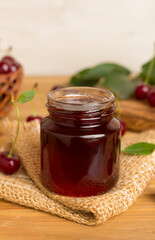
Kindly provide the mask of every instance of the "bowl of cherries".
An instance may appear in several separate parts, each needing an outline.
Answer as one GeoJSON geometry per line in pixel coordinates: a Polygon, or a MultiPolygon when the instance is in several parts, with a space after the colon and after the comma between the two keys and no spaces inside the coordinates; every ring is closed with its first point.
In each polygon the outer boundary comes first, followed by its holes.
{"type": "Polygon", "coordinates": [[[11,95],[13,94],[16,100],[21,84],[23,75],[23,69],[21,65],[11,56],[4,56],[0,61],[0,118],[6,116],[10,111],[12,107],[11,99],[11,95]]]}

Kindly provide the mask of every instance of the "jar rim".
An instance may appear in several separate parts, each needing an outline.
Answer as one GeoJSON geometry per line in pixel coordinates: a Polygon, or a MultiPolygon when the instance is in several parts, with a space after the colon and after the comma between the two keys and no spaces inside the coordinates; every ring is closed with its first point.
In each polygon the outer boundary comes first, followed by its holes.
{"type": "Polygon", "coordinates": [[[106,89],[97,88],[91,87],[65,87],[67,88],[63,88],[51,91],[48,95],[48,100],[47,107],[53,106],[60,109],[64,109],[74,111],[92,111],[101,109],[105,109],[107,108],[114,102],[115,98],[114,94],[106,89]]]}

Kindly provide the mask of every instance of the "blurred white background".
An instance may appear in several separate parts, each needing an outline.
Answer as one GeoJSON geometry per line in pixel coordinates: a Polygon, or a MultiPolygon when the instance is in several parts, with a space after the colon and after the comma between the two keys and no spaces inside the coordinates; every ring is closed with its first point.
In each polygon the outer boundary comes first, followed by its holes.
{"type": "Polygon", "coordinates": [[[3,47],[10,44],[14,47],[13,54],[24,66],[27,75],[61,75],[72,74],[84,67],[91,66],[106,61],[112,61],[117,62],[129,67],[134,71],[138,71],[141,64],[147,60],[152,56],[153,46],[155,39],[155,0],[0,0],[0,35],[3,47]]]}

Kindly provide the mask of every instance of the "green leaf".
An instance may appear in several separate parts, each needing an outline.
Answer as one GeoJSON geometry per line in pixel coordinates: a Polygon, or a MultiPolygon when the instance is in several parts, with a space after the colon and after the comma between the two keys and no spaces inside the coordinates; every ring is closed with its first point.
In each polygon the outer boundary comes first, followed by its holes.
{"type": "Polygon", "coordinates": [[[108,88],[110,90],[115,94],[118,94],[119,98],[122,99],[126,99],[130,97],[133,93],[135,89],[136,85],[137,87],[137,83],[136,81],[128,80],[128,77],[125,75],[121,73],[115,72],[112,73],[106,77],[104,82],[101,83],[101,86],[104,87],[108,88]]]}
{"type": "MultiPolygon", "coordinates": [[[[152,60],[152,59],[146,63],[142,66],[142,71],[141,75],[143,79],[144,81],[147,75],[150,64],[152,60]]],[[[151,84],[155,84],[155,60],[153,66],[150,76],[149,83],[151,84]]]]}
{"type": "Polygon", "coordinates": [[[89,76],[89,75],[91,71],[91,69],[87,69],[80,71],[80,72],[73,76],[72,77],[70,81],[70,84],[73,86],[93,86],[100,80],[97,78],[93,78],[93,75],[90,79],[89,76]]]}
{"type": "Polygon", "coordinates": [[[145,155],[148,155],[152,153],[155,149],[155,144],[144,142],[140,142],[129,146],[126,148],[125,148],[123,152],[129,154],[145,155]]]}
{"type": "Polygon", "coordinates": [[[71,81],[70,79],[70,84],[74,86],[93,86],[102,78],[107,76],[113,72],[116,71],[125,75],[129,75],[130,73],[130,71],[126,68],[120,65],[113,63],[103,63],[94,67],[85,69],[77,73],[76,75],[72,76],[71,81]]]}
{"type": "Polygon", "coordinates": [[[26,91],[19,95],[18,99],[17,100],[18,103],[25,103],[33,99],[35,95],[35,91],[33,90],[29,90],[27,91],[26,91]]]}

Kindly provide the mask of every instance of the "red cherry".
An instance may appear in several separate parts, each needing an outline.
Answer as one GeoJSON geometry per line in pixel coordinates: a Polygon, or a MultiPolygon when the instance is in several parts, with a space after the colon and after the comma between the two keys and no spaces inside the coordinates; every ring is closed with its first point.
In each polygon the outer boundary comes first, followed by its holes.
{"type": "Polygon", "coordinates": [[[1,61],[4,61],[10,63],[14,63],[15,61],[16,60],[12,57],[10,56],[7,56],[3,57],[1,61]]]}
{"type": "Polygon", "coordinates": [[[32,116],[27,117],[26,121],[29,122],[37,119],[40,123],[42,121],[42,117],[40,116],[34,116],[30,115],[32,116]]]}
{"type": "Polygon", "coordinates": [[[136,98],[141,100],[147,98],[148,93],[150,89],[150,86],[145,84],[140,84],[142,85],[137,86],[135,92],[135,94],[136,98]]]}
{"type": "Polygon", "coordinates": [[[10,71],[10,67],[8,63],[3,61],[1,61],[0,64],[0,74],[7,73],[11,72],[10,71]]]}
{"type": "Polygon", "coordinates": [[[1,152],[0,155],[0,171],[1,171],[6,174],[8,175],[11,174],[15,173],[19,168],[20,166],[20,161],[19,157],[15,154],[13,153],[11,157],[8,157],[9,153],[10,152],[5,151],[3,152],[1,152]]]}
{"type": "Polygon", "coordinates": [[[15,62],[13,63],[12,63],[10,67],[12,73],[13,72],[14,72],[18,70],[20,66],[21,65],[16,62],[15,62]]]}
{"type": "Polygon", "coordinates": [[[120,119],[121,129],[121,135],[123,136],[125,133],[127,129],[126,125],[124,121],[120,119]]]}
{"type": "Polygon", "coordinates": [[[153,88],[149,91],[147,98],[149,103],[152,107],[155,107],[155,87],[153,88]]]}
{"type": "Polygon", "coordinates": [[[56,85],[50,90],[52,91],[57,90],[62,88],[64,87],[60,85],[56,85]]]}

